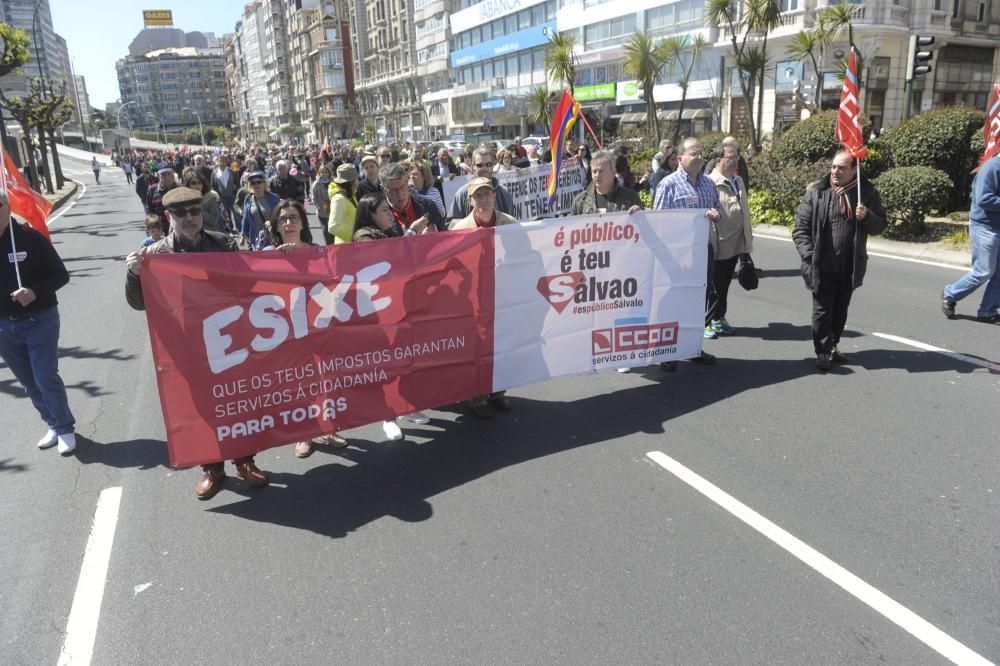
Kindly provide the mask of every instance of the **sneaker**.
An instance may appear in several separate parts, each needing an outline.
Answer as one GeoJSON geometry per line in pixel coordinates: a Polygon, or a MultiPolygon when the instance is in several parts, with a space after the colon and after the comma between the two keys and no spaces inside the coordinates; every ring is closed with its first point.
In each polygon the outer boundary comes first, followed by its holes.
{"type": "Polygon", "coordinates": [[[416,424],[425,424],[429,423],[430,419],[427,415],[422,412],[416,412],[409,414],[398,417],[416,424]]]}
{"type": "Polygon", "coordinates": [[[705,326],[703,337],[706,339],[717,339],[718,335],[711,324],[705,326]]]}
{"type": "Polygon", "coordinates": [[[840,364],[847,364],[849,361],[849,357],[841,352],[835,347],[831,353],[831,358],[832,362],[840,364]]]}
{"type": "Polygon", "coordinates": [[[333,448],[343,448],[348,445],[348,441],[344,438],[335,433],[311,439],[311,443],[315,445],[325,446],[329,446],[333,448]]]}
{"type": "Polygon", "coordinates": [[[37,446],[40,449],[47,449],[57,444],[58,440],[57,434],[50,428],[43,437],[38,441],[37,446]]]}
{"type": "Polygon", "coordinates": [[[63,455],[67,455],[73,452],[76,447],[76,441],[74,432],[67,433],[58,435],[57,434],[58,452],[63,455]]]}
{"type": "Polygon", "coordinates": [[[956,301],[953,299],[946,296],[946,294],[942,293],[942,303],[941,307],[944,314],[948,319],[953,319],[955,315],[955,311],[956,301]]]}
{"type": "Polygon", "coordinates": [[[403,439],[403,434],[399,426],[393,421],[383,421],[382,426],[386,438],[392,441],[398,441],[403,439]]]}
{"type": "Polygon", "coordinates": [[[617,371],[619,373],[629,373],[631,370],[631,368],[627,367],[623,368],[618,368],[617,371]]]}
{"type": "Polygon", "coordinates": [[[716,320],[712,322],[712,327],[715,332],[725,335],[735,335],[736,329],[730,325],[728,321],[724,318],[720,320],[716,320]]]}
{"type": "Polygon", "coordinates": [[[309,456],[313,453],[313,447],[310,441],[301,441],[296,443],[294,447],[294,455],[298,458],[305,458],[309,456]]]}

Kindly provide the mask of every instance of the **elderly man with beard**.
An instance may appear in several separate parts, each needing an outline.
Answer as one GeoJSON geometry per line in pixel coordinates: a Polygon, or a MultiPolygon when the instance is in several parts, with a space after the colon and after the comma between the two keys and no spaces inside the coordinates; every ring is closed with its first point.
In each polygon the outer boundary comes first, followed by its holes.
{"type": "MultiPolygon", "coordinates": [[[[130,254],[126,257],[126,300],[133,309],[144,310],[145,306],[142,292],[141,277],[144,257],[148,254],[183,252],[237,252],[236,240],[222,233],[203,229],[202,210],[201,205],[202,193],[182,187],[171,191],[162,199],[173,228],[171,233],[152,245],[130,254]]],[[[210,499],[221,489],[226,476],[223,461],[202,465],[203,474],[196,487],[196,496],[200,499],[210,499]]],[[[252,487],[266,486],[269,481],[267,475],[256,466],[252,455],[232,460],[240,477],[252,487]]]]}
{"type": "Polygon", "coordinates": [[[847,152],[839,151],[833,159],[829,175],[809,186],[795,214],[795,225],[792,236],[801,259],[801,270],[806,286],[812,293],[813,308],[812,329],[817,368],[822,371],[830,370],[832,362],[845,363],[849,360],[839,349],[838,345],[845,326],[853,290],[861,286],[865,275],[868,257],[866,247],[868,236],[880,234],[886,227],[886,215],[878,192],[870,181],[861,176],[859,201],[858,177],[854,160],[847,152]]]}

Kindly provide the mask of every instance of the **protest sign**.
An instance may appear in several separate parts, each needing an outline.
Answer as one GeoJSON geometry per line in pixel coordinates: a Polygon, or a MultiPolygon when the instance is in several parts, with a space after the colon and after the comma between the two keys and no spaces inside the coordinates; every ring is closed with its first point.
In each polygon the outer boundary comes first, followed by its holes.
{"type": "Polygon", "coordinates": [[[571,210],[573,199],[585,189],[587,183],[583,167],[568,160],[561,169],[558,187],[558,196],[554,210],[549,207],[546,183],[552,168],[551,164],[539,164],[528,167],[498,172],[497,177],[499,181],[512,195],[515,218],[522,222],[533,220],[545,216],[568,214],[571,210]]]}
{"type": "Polygon", "coordinates": [[[639,366],[697,356],[702,342],[707,232],[703,211],[663,211],[596,215],[308,249],[293,253],[154,254],[147,257],[142,283],[172,466],[186,466],[231,458],[495,391],[564,375],[606,368],[639,366]]]}
{"type": "Polygon", "coordinates": [[[450,211],[456,192],[462,187],[468,183],[470,176],[461,175],[453,178],[444,178],[442,181],[443,194],[442,196],[446,211],[450,211]]]}

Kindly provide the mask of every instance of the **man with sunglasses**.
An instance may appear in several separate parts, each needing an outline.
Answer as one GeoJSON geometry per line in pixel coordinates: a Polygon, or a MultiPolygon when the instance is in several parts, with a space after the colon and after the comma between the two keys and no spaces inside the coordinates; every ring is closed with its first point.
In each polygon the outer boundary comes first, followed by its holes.
{"type": "MultiPolygon", "coordinates": [[[[188,188],[180,187],[169,192],[163,200],[172,228],[171,233],[159,241],[126,257],[126,300],[133,309],[145,310],[141,284],[141,275],[144,257],[148,254],[184,252],[228,252],[237,251],[237,245],[233,238],[222,233],[203,229],[201,201],[202,193],[188,188]]],[[[202,465],[203,474],[196,487],[196,496],[200,499],[210,499],[221,489],[226,476],[223,461],[202,465]]],[[[255,465],[253,455],[232,460],[240,477],[251,487],[267,486],[268,476],[255,465]]]]}
{"type": "MultiPolygon", "coordinates": [[[[474,177],[490,178],[495,194],[495,209],[512,216],[514,215],[513,199],[509,191],[504,188],[494,176],[493,171],[496,161],[493,151],[481,146],[473,155],[474,177]]],[[[468,184],[461,187],[455,194],[448,215],[448,220],[461,220],[469,216],[471,212],[471,206],[468,191],[468,184]]]]}

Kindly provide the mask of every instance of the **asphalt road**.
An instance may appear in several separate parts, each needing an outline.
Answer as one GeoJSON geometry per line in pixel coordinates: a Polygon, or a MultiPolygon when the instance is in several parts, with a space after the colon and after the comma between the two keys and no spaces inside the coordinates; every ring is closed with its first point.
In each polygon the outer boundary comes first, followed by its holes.
{"type": "MultiPolygon", "coordinates": [[[[78,421],[79,448],[69,459],[33,446],[44,429],[6,367],[0,366],[0,564],[0,664],[45,664],[59,661],[75,596],[79,605],[72,645],[96,626],[92,664],[338,663],[725,664],[933,664],[972,659],[961,647],[1000,662],[1000,452],[1000,328],[966,318],[946,322],[937,307],[941,286],[961,274],[955,269],[873,257],[866,285],[855,293],[843,347],[853,362],[824,376],[814,369],[809,332],[809,301],[789,242],[758,238],[754,259],[767,273],[756,293],[733,288],[729,317],[739,334],[705,344],[721,361],[711,369],[684,363],[674,375],[651,369],[573,377],[513,390],[515,411],[481,423],[459,406],[432,412],[430,425],[405,427],[406,440],[386,443],[378,425],[349,431],[350,448],[298,460],[287,446],[257,456],[273,485],[254,491],[230,476],[222,493],[206,503],[194,499],[198,471],[169,469],[144,316],[124,304],[122,258],[142,240],[142,208],[120,173],[105,171],[98,186],[85,165],[68,165],[88,191],[51,226],[54,241],[71,272],[71,283],[60,292],[62,371],[78,421]],[[122,488],[105,584],[100,570],[83,576],[93,591],[76,594],[98,499],[106,488],[122,488]],[[686,481],[646,455],[655,451],[665,454],[784,531],[766,536],[686,481]],[[886,333],[968,355],[963,359],[875,335],[886,333]],[[866,583],[898,604],[895,612],[876,612],[880,597],[866,583]],[[816,570],[817,562],[834,561],[836,583],[816,570]]],[[[974,316],[969,300],[958,311],[974,316]]]]}

